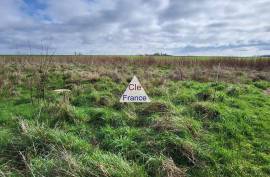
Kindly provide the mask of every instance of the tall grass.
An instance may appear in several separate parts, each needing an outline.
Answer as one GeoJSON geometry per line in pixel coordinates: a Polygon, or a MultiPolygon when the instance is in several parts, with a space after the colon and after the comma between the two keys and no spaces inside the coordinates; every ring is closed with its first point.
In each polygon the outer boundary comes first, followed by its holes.
{"type": "Polygon", "coordinates": [[[112,176],[121,177],[132,176],[177,177],[194,176],[198,177],[257,176],[269,176],[269,136],[270,98],[267,94],[270,86],[269,59],[217,57],[174,57],[128,56],[45,56],[0,56],[0,176],[98,176],[105,177],[112,176]],[[137,75],[144,88],[151,99],[151,103],[144,104],[119,104],[119,100],[134,73],[137,75]],[[67,95],[56,90],[70,90],[67,95]]]}
{"type": "Polygon", "coordinates": [[[131,65],[129,64],[144,66],[158,65],[159,66],[169,65],[178,66],[188,66],[186,67],[202,66],[208,68],[218,65],[222,67],[233,67],[250,68],[259,70],[268,69],[270,68],[270,58],[257,58],[253,57],[249,58],[239,57],[194,57],[166,56],[162,57],[150,56],[74,56],[68,55],[66,56],[62,55],[46,57],[42,55],[33,56],[17,56],[0,56],[0,63],[5,64],[10,63],[8,64],[17,63],[23,64],[27,63],[32,64],[37,64],[41,63],[45,60],[49,63],[54,64],[59,63],[63,64],[67,63],[95,65],[104,65],[111,64],[131,65]]]}

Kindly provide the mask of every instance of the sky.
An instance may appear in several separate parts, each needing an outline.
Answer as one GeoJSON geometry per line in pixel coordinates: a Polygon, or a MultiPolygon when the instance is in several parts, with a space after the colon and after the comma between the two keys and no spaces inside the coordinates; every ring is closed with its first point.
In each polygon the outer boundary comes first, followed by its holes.
{"type": "Polygon", "coordinates": [[[70,54],[79,53],[83,54],[118,55],[126,55],[149,54],[158,52],[167,53],[173,55],[212,55],[249,56],[270,54],[270,0],[0,0],[0,54],[70,54]]]}

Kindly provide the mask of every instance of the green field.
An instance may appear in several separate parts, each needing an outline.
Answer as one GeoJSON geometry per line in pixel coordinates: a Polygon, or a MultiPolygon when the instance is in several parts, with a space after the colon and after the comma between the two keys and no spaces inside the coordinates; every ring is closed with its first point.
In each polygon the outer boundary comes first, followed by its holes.
{"type": "Polygon", "coordinates": [[[270,59],[257,60],[253,59],[214,59],[204,58],[200,61],[187,57],[183,59],[177,58],[172,61],[170,57],[164,58],[143,57],[139,58],[112,57],[80,58],[72,57],[64,61],[65,56],[51,58],[39,56],[13,60],[14,57],[5,56],[0,63],[0,176],[88,176],[137,177],[141,176],[174,177],[205,177],[270,176],[270,59]],[[151,103],[120,103],[119,100],[133,76],[137,76],[148,95],[151,99],[151,103]],[[54,89],[69,89],[71,92],[55,93],[54,89]]]}

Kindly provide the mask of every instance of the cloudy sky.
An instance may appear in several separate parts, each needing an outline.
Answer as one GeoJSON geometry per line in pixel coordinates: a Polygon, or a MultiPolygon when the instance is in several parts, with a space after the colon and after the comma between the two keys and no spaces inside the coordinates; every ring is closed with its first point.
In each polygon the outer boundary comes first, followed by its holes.
{"type": "Polygon", "coordinates": [[[84,54],[141,54],[159,52],[165,52],[170,54],[179,55],[259,55],[270,54],[270,0],[0,0],[0,54],[15,54],[40,53],[45,50],[44,47],[49,47],[49,52],[59,54],[74,54],[75,51],[84,54]]]}

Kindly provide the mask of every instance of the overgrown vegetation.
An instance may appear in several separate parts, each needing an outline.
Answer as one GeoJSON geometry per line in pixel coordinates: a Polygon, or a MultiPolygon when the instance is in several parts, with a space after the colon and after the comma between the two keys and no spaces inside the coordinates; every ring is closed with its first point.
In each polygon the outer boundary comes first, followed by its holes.
{"type": "Polygon", "coordinates": [[[0,64],[0,176],[90,176],[137,177],[141,176],[174,177],[194,176],[198,177],[213,176],[233,177],[238,176],[270,176],[270,99],[269,95],[270,81],[270,63],[269,59],[200,58],[150,57],[142,57],[132,58],[118,57],[56,56],[43,59],[39,56],[25,57],[1,56],[0,64]],[[137,76],[151,99],[152,103],[133,103],[125,104],[119,103],[119,99],[133,75],[137,76]]]}

